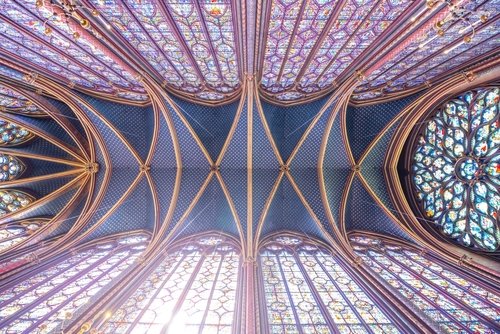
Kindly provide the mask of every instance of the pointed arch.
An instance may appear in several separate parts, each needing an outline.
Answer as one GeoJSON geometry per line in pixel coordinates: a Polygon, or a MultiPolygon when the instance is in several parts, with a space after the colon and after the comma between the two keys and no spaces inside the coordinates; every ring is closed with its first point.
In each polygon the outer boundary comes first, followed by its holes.
{"type": "Polygon", "coordinates": [[[0,231],[0,253],[25,240],[32,234],[49,221],[51,219],[43,218],[35,218],[19,221],[15,221],[1,226],[0,231]]]}
{"type": "Polygon", "coordinates": [[[35,201],[35,197],[27,193],[27,192],[15,189],[0,189],[0,217],[4,215],[10,214],[15,212],[26,208],[35,201]]]}
{"type": "Polygon", "coordinates": [[[0,119],[0,147],[10,147],[19,145],[24,144],[28,142],[33,139],[34,139],[35,135],[25,128],[5,120],[0,119]]]}
{"type": "Polygon", "coordinates": [[[74,315],[90,307],[98,301],[100,293],[113,286],[113,282],[131,266],[145,248],[148,239],[147,235],[138,233],[125,236],[119,235],[95,241],[77,248],[71,252],[59,255],[18,278],[7,282],[0,287],[0,292],[3,297],[0,303],[0,327],[4,330],[19,333],[31,333],[35,331],[50,331],[56,329],[63,331],[74,315]]]}
{"type": "Polygon", "coordinates": [[[122,305],[116,310],[110,311],[111,315],[101,323],[97,322],[94,329],[105,332],[166,332],[170,333],[195,332],[206,330],[216,333],[236,333],[238,328],[239,308],[237,301],[241,293],[242,287],[241,267],[242,259],[239,241],[218,232],[209,232],[183,239],[171,245],[168,249],[149,261],[148,268],[139,275],[131,294],[123,296],[111,305],[122,305]]]}
{"type": "Polygon", "coordinates": [[[500,305],[500,294],[495,286],[481,281],[476,277],[442,261],[434,255],[396,239],[370,233],[355,232],[350,234],[350,240],[354,250],[362,259],[381,283],[392,285],[392,291],[397,297],[413,307],[417,316],[421,317],[423,321],[432,321],[436,327],[445,332],[484,333],[494,333],[500,331],[500,319],[498,312],[500,305]]]}
{"type": "Polygon", "coordinates": [[[286,332],[301,333],[324,332],[342,333],[347,332],[369,332],[400,333],[399,327],[385,310],[372,297],[356,275],[349,271],[339,257],[332,254],[328,246],[305,235],[300,235],[284,231],[271,236],[262,243],[258,258],[259,267],[258,271],[261,303],[266,306],[261,308],[262,329],[263,333],[279,333],[286,332]]]}
{"type": "Polygon", "coordinates": [[[43,111],[26,96],[25,96],[18,91],[7,86],[0,82],[0,111],[29,116],[36,117],[45,117],[46,115],[43,111]]]}
{"type": "Polygon", "coordinates": [[[0,153],[0,182],[15,180],[19,178],[23,174],[26,169],[26,165],[24,164],[22,160],[12,155],[8,155],[0,153]]]}

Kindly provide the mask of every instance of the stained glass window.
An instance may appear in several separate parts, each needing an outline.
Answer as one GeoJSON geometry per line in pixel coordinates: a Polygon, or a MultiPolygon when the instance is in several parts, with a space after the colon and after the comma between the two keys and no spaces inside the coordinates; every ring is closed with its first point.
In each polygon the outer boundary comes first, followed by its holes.
{"type": "Polygon", "coordinates": [[[267,312],[267,322],[270,333],[365,333],[369,330],[375,333],[400,333],[396,327],[350,275],[333,255],[324,248],[305,241],[297,237],[283,236],[274,239],[264,244],[260,251],[259,261],[262,280],[262,286],[267,312]]]}
{"type": "Polygon", "coordinates": [[[239,252],[232,242],[219,236],[203,236],[172,249],[144,282],[140,286],[100,329],[106,333],[159,333],[163,329],[170,333],[235,333],[237,292],[239,287],[240,257],[239,252]]]}
{"type": "Polygon", "coordinates": [[[2,75],[9,78],[18,80],[19,81],[23,80],[24,76],[23,73],[20,72],[4,65],[2,64],[0,64],[0,75],[2,75]]]}
{"type": "Polygon", "coordinates": [[[107,1],[91,0],[92,4],[101,14],[104,21],[126,41],[132,45],[149,65],[154,68],[168,86],[186,93],[194,93],[198,98],[206,100],[221,100],[228,94],[236,91],[240,85],[239,66],[237,59],[237,48],[233,17],[235,13],[230,0],[197,1],[165,1],[161,2],[148,0],[138,1],[107,1]]]}
{"type": "Polygon", "coordinates": [[[0,275],[2,275],[19,267],[29,262],[30,260],[30,255],[28,254],[24,254],[19,256],[0,262],[0,275]]]}
{"type": "MultiPolygon", "coordinates": [[[[449,73],[455,71],[462,65],[482,57],[498,47],[496,35],[500,26],[500,22],[481,19],[482,14],[492,18],[498,14],[498,3],[489,1],[485,2],[468,1],[460,3],[468,10],[473,10],[468,16],[469,22],[476,22],[472,40],[468,42],[455,43],[457,36],[461,36],[467,30],[462,24],[449,21],[444,29],[446,33],[442,36],[437,36],[437,31],[433,25],[422,26],[419,38],[415,38],[414,30],[408,29],[397,37],[389,54],[365,80],[360,91],[366,92],[367,89],[383,88],[389,92],[397,91],[422,85],[428,80],[433,80],[445,77],[449,73]]],[[[421,16],[425,21],[433,11],[429,11],[421,16]]],[[[368,99],[373,97],[365,94],[358,96],[362,99],[368,99]]],[[[419,18],[414,24],[421,24],[419,18]]]]}
{"type": "Polygon", "coordinates": [[[24,96],[12,90],[5,86],[0,85],[0,111],[24,114],[27,115],[34,115],[38,116],[44,114],[39,108],[28,99],[24,96]]]}
{"type": "Polygon", "coordinates": [[[15,157],[10,155],[0,154],[0,182],[12,180],[16,179],[24,172],[26,168],[24,164],[19,159],[15,157]]]}
{"type": "Polygon", "coordinates": [[[366,236],[357,236],[350,237],[354,249],[363,259],[369,268],[395,289],[395,293],[429,317],[423,321],[430,319],[445,332],[454,333],[495,333],[500,327],[500,294],[480,284],[450,268],[408,247],[366,236]]]}
{"type": "Polygon", "coordinates": [[[49,332],[56,328],[63,330],[74,315],[80,308],[89,307],[88,303],[93,301],[92,297],[113,285],[113,281],[136,260],[146,246],[144,237],[130,236],[122,240],[131,239],[132,242],[121,243],[120,240],[114,241],[101,242],[87,247],[70,256],[66,256],[52,266],[0,291],[0,327],[6,333],[22,333],[49,332]]]}
{"type": "Polygon", "coordinates": [[[34,135],[26,129],[22,127],[17,125],[0,119],[0,146],[6,147],[7,146],[13,146],[21,144],[26,142],[35,137],[34,135]]]}
{"type": "Polygon", "coordinates": [[[303,98],[307,93],[312,93],[332,87],[335,79],[346,70],[357,57],[399,17],[410,5],[412,1],[404,0],[379,2],[375,1],[339,1],[333,0],[295,1],[272,0],[269,6],[269,25],[267,33],[261,85],[269,94],[274,94],[278,100],[287,101],[303,98]]]}
{"type": "Polygon", "coordinates": [[[24,221],[11,223],[5,226],[0,229],[0,252],[26,239],[33,233],[41,227],[46,221],[45,219],[32,219],[24,221]]]}
{"type": "Polygon", "coordinates": [[[35,200],[33,196],[21,191],[9,189],[0,189],[0,216],[17,211],[21,209],[25,208],[31,204],[35,200]]]}
{"type": "Polygon", "coordinates": [[[445,235],[458,240],[462,245],[473,246],[490,251],[498,250],[500,241],[499,219],[500,205],[500,126],[499,114],[500,98],[500,89],[496,87],[471,91],[449,101],[439,108],[426,123],[413,155],[413,182],[417,191],[417,196],[426,218],[437,224],[445,235]]]}
{"type": "Polygon", "coordinates": [[[72,28],[76,23],[69,19],[62,13],[60,6],[51,4],[47,1],[30,1],[18,2],[9,1],[0,3],[0,44],[3,52],[32,66],[64,81],[69,80],[79,86],[111,94],[123,91],[130,93],[128,97],[134,99],[142,100],[147,98],[143,89],[138,81],[110,51],[106,49],[99,39],[100,35],[94,36],[86,31],[76,31],[72,28]]]}

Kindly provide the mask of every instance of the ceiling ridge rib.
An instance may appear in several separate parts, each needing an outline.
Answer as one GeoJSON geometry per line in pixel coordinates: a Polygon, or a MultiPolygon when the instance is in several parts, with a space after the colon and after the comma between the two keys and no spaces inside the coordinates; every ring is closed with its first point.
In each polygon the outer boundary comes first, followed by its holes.
{"type": "Polygon", "coordinates": [[[246,258],[246,254],[247,254],[251,251],[244,247],[245,243],[245,231],[244,231],[235,205],[231,195],[226,185],[220,172],[216,170],[215,175],[218,181],[223,192],[228,205],[229,205],[237,229],[239,233],[240,241],[241,241],[243,257],[246,258]]]}
{"type": "Polygon", "coordinates": [[[247,207],[246,205],[247,217],[246,216],[247,223],[246,240],[247,250],[253,250],[253,178],[253,118],[254,94],[255,94],[253,85],[249,82],[247,86],[248,91],[247,98],[247,169],[247,193],[246,191],[247,199],[247,207]]]}

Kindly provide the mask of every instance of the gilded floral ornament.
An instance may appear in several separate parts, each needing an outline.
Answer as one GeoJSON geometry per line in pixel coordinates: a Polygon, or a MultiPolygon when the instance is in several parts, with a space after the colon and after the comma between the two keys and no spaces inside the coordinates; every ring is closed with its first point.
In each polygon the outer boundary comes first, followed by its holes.
{"type": "Polygon", "coordinates": [[[483,250],[494,251],[499,248],[500,240],[499,222],[500,202],[500,127],[499,113],[500,88],[496,87],[469,92],[447,102],[435,112],[433,117],[427,122],[413,155],[413,182],[417,191],[417,197],[420,202],[426,218],[439,225],[445,235],[457,240],[463,245],[476,247],[483,250]]]}

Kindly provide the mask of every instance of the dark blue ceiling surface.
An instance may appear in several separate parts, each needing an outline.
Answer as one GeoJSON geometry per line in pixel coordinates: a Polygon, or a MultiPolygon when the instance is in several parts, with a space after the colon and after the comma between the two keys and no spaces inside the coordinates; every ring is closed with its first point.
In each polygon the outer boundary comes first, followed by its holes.
{"type": "Polygon", "coordinates": [[[314,118],[325,104],[330,96],[326,96],[310,103],[293,106],[281,106],[262,101],[262,108],[271,132],[283,160],[287,160],[305,131],[314,118]]]}
{"type": "Polygon", "coordinates": [[[372,190],[376,193],[377,196],[388,209],[395,210],[389,195],[386,182],[384,176],[384,163],[386,156],[387,149],[393,134],[399,124],[399,120],[383,134],[366,156],[361,165],[361,172],[372,190]]]}
{"type": "Polygon", "coordinates": [[[355,177],[351,186],[348,197],[345,214],[346,230],[362,230],[395,236],[411,241],[412,240],[383,210],[374,200],[364,187],[359,179],[355,177]]]}
{"type": "Polygon", "coordinates": [[[342,136],[341,120],[338,114],[333,122],[329,135],[325,150],[325,154],[323,164],[323,180],[325,184],[325,189],[327,196],[328,202],[334,222],[338,227],[339,221],[339,211],[341,204],[342,198],[349,174],[351,169],[346,148],[342,136]]]}
{"type": "Polygon", "coordinates": [[[21,120],[21,122],[16,122],[30,126],[66,144],[67,146],[75,148],[76,144],[73,140],[68,134],[57,122],[50,118],[41,118],[29,117],[21,115],[15,115],[11,114],[10,117],[21,120]]]}
{"type": "Polygon", "coordinates": [[[74,167],[64,164],[51,161],[32,158],[28,158],[22,157],[24,158],[20,158],[27,167],[26,171],[22,175],[23,178],[27,178],[40,176],[58,173],[63,172],[74,169],[74,167]]]}
{"type": "Polygon", "coordinates": [[[86,140],[88,140],[83,129],[81,122],[74,113],[69,106],[62,102],[58,100],[52,98],[46,97],[44,97],[44,99],[54,106],[55,111],[67,119],[85,139],[86,140]]]}
{"type": "Polygon", "coordinates": [[[43,138],[38,137],[25,144],[15,147],[15,150],[18,151],[33,154],[43,155],[44,156],[69,160],[76,161],[76,159],[67,152],[43,138]]]}
{"type": "MultiPolygon", "coordinates": [[[[125,142],[120,139],[117,133],[122,133],[126,138],[125,133],[123,133],[110,121],[111,125],[108,126],[105,122],[109,118],[114,119],[118,117],[114,116],[108,116],[106,110],[101,110],[97,108],[101,106],[101,101],[92,97],[82,96],[93,106],[95,113],[81,103],[80,106],[99,133],[105,142],[106,148],[110,157],[113,168],[128,167],[134,167],[138,166],[138,163],[134,156],[125,143],[125,142]]],[[[152,129],[152,124],[147,124],[143,123],[136,123],[134,127],[126,130],[136,131],[139,134],[143,132],[136,129],[146,128],[150,130],[152,129]]],[[[104,105],[111,102],[104,102],[104,105]]],[[[115,110],[115,113],[120,112],[115,110]]]]}
{"type": "Polygon", "coordinates": [[[214,107],[196,104],[172,96],[173,101],[189,123],[209,153],[213,161],[217,160],[219,155],[228,135],[238,108],[239,101],[224,105],[214,107]]]}
{"type": "Polygon", "coordinates": [[[266,133],[264,124],[265,120],[260,115],[258,111],[256,101],[254,101],[252,123],[252,169],[266,169],[277,170],[280,164],[271,144],[271,138],[266,133]]]}
{"type": "Polygon", "coordinates": [[[175,152],[173,139],[167,122],[163,116],[160,116],[159,121],[158,141],[151,162],[151,170],[162,169],[176,169],[177,165],[175,152]]]}
{"type": "MultiPolygon", "coordinates": [[[[147,224],[154,221],[154,215],[149,215],[154,212],[152,197],[150,189],[147,183],[146,177],[143,176],[132,192],[120,206],[120,207],[111,214],[101,226],[91,233],[89,235],[84,242],[97,239],[109,235],[125,231],[129,231],[141,229],[149,229],[153,227],[147,224]]],[[[104,213],[107,211],[105,206],[101,206],[100,210],[104,213]]],[[[123,171],[120,171],[119,176],[124,176],[123,171]]],[[[118,188],[111,188],[115,191],[118,191],[118,188]]],[[[111,203],[111,201],[106,201],[106,203],[111,203]]]]}
{"type": "Polygon", "coordinates": [[[298,232],[322,240],[326,239],[318,226],[305,207],[288,179],[285,175],[282,179],[265,218],[261,236],[265,236],[271,233],[282,230],[289,230],[298,232]]]}
{"type": "Polygon", "coordinates": [[[417,93],[400,99],[384,103],[377,104],[359,107],[352,106],[348,106],[346,116],[346,124],[349,143],[352,153],[356,161],[360,158],[363,152],[372,141],[395,116],[418,97],[421,93],[417,93]]]}
{"type": "MultiPolygon", "coordinates": [[[[61,236],[67,233],[76,222],[78,219],[83,209],[85,204],[85,200],[81,197],[76,203],[76,207],[71,210],[69,215],[62,220],[58,227],[47,236],[47,239],[58,236],[61,236]]],[[[70,194],[65,194],[69,200],[72,195],[77,192],[75,190],[68,193],[70,194]]],[[[60,211],[55,211],[58,212],[60,211]]]]}
{"type": "Polygon", "coordinates": [[[265,213],[264,211],[266,203],[268,200],[272,192],[272,190],[278,180],[279,174],[279,169],[254,169],[252,172],[252,215],[253,217],[252,230],[255,234],[257,231],[258,224],[261,218],[265,213]]]}
{"type": "Polygon", "coordinates": [[[170,114],[177,134],[177,138],[180,148],[182,163],[183,168],[209,168],[210,164],[203,152],[201,147],[196,141],[192,134],[191,134],[187,125],[183,123],[181,118],[169,104],[168,106],[168,110],[170,114]]]}
{"type": "MultiPolygon", "coordinates": [[[[173,232],[174,238],[179,238],[203,231],[218,230],[239,237],[237,221],[241,224],[241,231],[245,237],[250,223],[255,235],[260,219],[264,221],[261,236],[283,229],[299,232],[322,239],[334,234],[320,191],[323,184],[334,221],[338,224],[341,200],[351,169],[343,139],[340,117],[336,115],[324,148],[325,155],[322,167],[318,165],[324,136],[330,115],[335,109],[334,103],[318,116],[329,97],[295,107],[280,107],[263,102],[263,119],[254,100],[251,109],[245,100],[238,120],[237,115],[239,101],[219,107],[200,106],[177,98],[172,98],[188,125],[167,103],[174,134],[164,117],[160,115],[158,139],[150,165],[151,188],[144,173],[129,195],[99,227],[97,223],[118,202],[140,174],[140,164],[126,146],[132,146],[144,162],[148,154],[153,137],[154,115],[152,107],[127,106],[80,95],[96,109],[97,115],[84,107],[86,114],[102,137],[111,161],[110,170],[104,169],[103,152],[97,151],[97,159],[102,167],[97,174],[94,197],[103,185],[104,173],[110,173],[110,179],[105,189],[105,195],[84,231],[97,227],[87,238],[88,240],[119,232],[142,229],[154,231],[156,217],[160,227],[167,223],[166,234],[173,232]],[[302,143],[291,163],[288,171],[277,184],[280,172],[280,163],[273,150],[272,140],[283,159],[287,160],[316,116],[316,123],[302,143]],[[229,135],[229,142],[217,170],[218,176],[210,171],[212,167],[203,152],[204,149],[215,163],[229,135]],[[176,144],[179,149],[182,168],[178,169],[175,152],[176,144]],[[248,139],[252,140],[252,164],[249,166],[248,139]],[[159,205],[158,218],[154,213],[154,199],[156,195],[159,205]],[[234,121],[238,121],[234,133],[229,133],[234,121]],[[278,190],[271,199],[272,188],[277,185],[278,190]],[[316,223],[306,206],[310,208],[320,225],[316,223]],[[247,212],[249,203],[253,205],[251,215],[247,212]],[[250,193],[248,181],[250,173],[252,185],[250,193]],[[265,210],[267,200],[271,200],[269,210],[265,210]],[[322,168],[324,179],[320,179],[319,168],[322,168]],[[252,129],[248,127],[250,110],[252,129]],[[115,132],[123,134],[123,140],[118,137],[115,132]],[[266,132],[265,121],[271,132],[266,132]],[[298,191],[294,189],[292,181],[296,184],[298,191]],[[171,219],[166,218],[170,209],[171,219]]],[[[359,157],[361,153],[392,118],[415,97],[411,97],[383,105],[360,108],[349,107],[347,114],[348,136],[354,155],[359,157]],[[368,132],[360,130],[363,124],[371,124],[368,132]],[[367,123],[366,118],[377,118],[377,122],[367,123]]],[[[375,202],[359,181],[355,179],[346,202],[346,227],[407,237],[375,202]]],[[[383,173],[383,160],[393,129],[390,129],[373,148],[362,165],[362,173],[379,198],[391,209],[383,173]]],[[[36,170],[31,173],[63,171],[68,167],[33,161],[36,170]]],[[[52,145],[42,145],[38,139],[31,147],[57,154],[52,145]]],[[[72,221],[69,217],[53,234],[67,232],[72,221]]],[[[34,121],[52,133],[61,131],[45,121],[34,121]]],[[[45,193],[51,190],[41,183],[38,191],[45,193]]],[[[63,110],[64,114],[72,118],[70,110],[63,110]]],[[[50,101],[57,107],[58,101],[50,101]]]]}
{"type": "Polygon", "coordinates": [[[236,221],[233,215],[229,204],[218,179],[214,175],[204,192],[191,212],[188,216],[177,229],[175,233],[175,239],[189,236],[194,234],[212,230],[219,231],[223,231],[239,239],[239,234],[236,221]]]}
{"type": "MultiPolygon", "coordinates": [[[[179,193],[175,205],[172,219],[169,223],[167,234],[177,226],[190,205],[194,202],[196,196],[202,188],[210,173],[209,168],[183,168],[181,177],[179,193]]],[[[158,192],[163,191],[159,187],[158,192]]]]}
{"type": "Polygon", "coordinates": [[[247,149],[248,139],[247,141],[248,133],[248,111],[249,107],[247,101],[245,101],[242,106],[241,114],[237,122],[235,130],[232,136],[226,151],[222,159],[221,164],[221,168],[228,169],[247,169],[247,149]]]}
{"type": "MultiPolygon", "coordinates": [[[[17,216],[16,219],[18,221],[26,219],[44,217],[50,218],[55,216],[61,211],[71,198],[76,192],[76,188],[69,191],[52,200],[48,203],[44,205],[39,206],[27,212],[25,211],[17,216]]],[[[56,182],[55,186],[60,186],[64,185],[64,182],[68,182],[69,180],[60,179],[62,180],[56,182]]],[[[28,189],[31,194],[35,195],[39,194],[36,190],[28,189]]],[[[22,188],[21,188],[21,190],[27,190],[22,188]]]]}
{"type": "Polygon", "coordinates": [[[87,95],[79,94],[81,97],[103,116],[106,120],[110,122],[115,129],[120,132],[144,160],[146,159],[153,134],[154,115],[152,106],[141,107],[121,104],[95,98],[87,95]]]}

